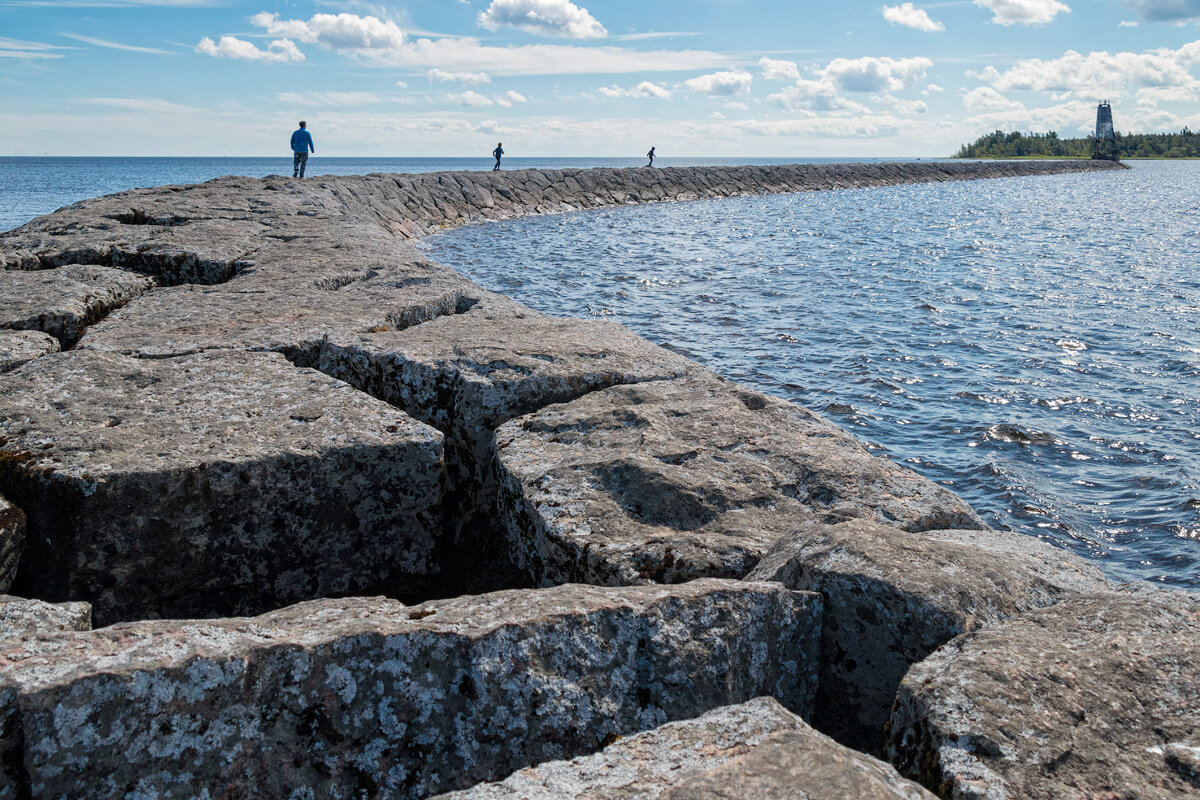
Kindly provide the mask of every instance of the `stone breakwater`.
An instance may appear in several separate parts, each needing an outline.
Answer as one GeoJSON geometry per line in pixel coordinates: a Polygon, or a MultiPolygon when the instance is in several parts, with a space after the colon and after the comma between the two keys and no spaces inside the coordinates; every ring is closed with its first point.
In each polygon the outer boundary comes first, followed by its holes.
{"type": "Polygon", "coordinates": [[[421,255],[408,241],[449,225],[606,205],[1122,169],[1108,162],[933,163],[387,175],[309,180],[225,178],[200,185],[137,190],[78,203],[0,236],[0,592],[0,723],[0,797],[430,797],[829,797],[1181,797],[1200,790],[1200,606],[1192,595],[1112,585],[1093,567],[1034,538],[989,529],[958,496],[871,452],[820,415],[736,385],[613,324],[551,318],[484,289],[421,255]]]}

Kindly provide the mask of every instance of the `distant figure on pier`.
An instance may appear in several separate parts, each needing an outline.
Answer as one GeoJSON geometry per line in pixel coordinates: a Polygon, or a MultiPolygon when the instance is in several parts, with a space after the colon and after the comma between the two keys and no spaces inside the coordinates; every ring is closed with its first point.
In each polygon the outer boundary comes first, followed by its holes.
{"type": "Polygon", "coordinates": [[[649,160],[647,166],[652,168],[655,155],[655,148],[656,147],[652,146],[647,154],[649,160]]]}
{"type": "Polygon", "coordinates": [[[303,178],[308,157],[310,151],[315,154],[315,147],[311,135],[306,129],[306,122],[300,120],[298,129],[292,134],[290,142],[294,156],[293,163],[293,178],[303,178]]]}
{"type": "Polygon", "coordinates": [[[504,153],[501,142],[498,142],[497,146],[494,150],[492,154],[495,159],[495,164],[492,171],[500,171],[501,159],[504,153]]]}

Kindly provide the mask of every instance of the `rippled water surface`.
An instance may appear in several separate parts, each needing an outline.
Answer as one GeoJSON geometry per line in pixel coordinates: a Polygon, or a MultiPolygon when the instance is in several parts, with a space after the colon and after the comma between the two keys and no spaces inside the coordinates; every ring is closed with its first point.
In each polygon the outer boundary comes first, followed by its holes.
{"type": "Polygon", "coordinates": [[[481,225],[433,237],[424,243],[431,255],[487,286],[551,314],[612,319],[729,377],[827,414],[873,447],[964,496],[992,525],[1046,537],[1097,561],[1111,575],[1200,588],[1200,242],[1200,163],[1196,162],[1133,162],[1131,171],[892,187],[633,207],[481,225]]]}

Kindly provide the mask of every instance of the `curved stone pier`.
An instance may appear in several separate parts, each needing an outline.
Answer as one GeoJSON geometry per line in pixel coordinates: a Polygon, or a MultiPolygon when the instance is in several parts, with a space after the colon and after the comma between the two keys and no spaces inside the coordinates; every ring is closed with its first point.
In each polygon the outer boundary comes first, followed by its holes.
{"type": "MultiPolygon", "coordinates": [[[[75,204],[0,236],[0,588],[10,624],[0,627],[0,798],[237,795],[417,798],[497,780],[530,766],[521,781],[620,773],[615,796],[645,788],[672,797],[724,796],[724,781],[780,792],[815,763],[828,768],[812,791],[845,785],[885,796],[925,796],[884,765],[842,747],[891,754],[897,769],[936,793],[968,797],[976,774],[1003,774],[1013,787],[1058,786],[1097,771],[1087,755],[1010,769],[1004,749],[958,757],[954,741],[991,735],[984,697],[965,723],[953,711],[981,668],[980,646],[1019,649],[1024,624],[1070,630],[1076,607],[1089,610],[1084,631],[1047,637],[1038,664],[1070,657],[1108,623],[1132,630],[1129,600],[1091,567],[1040,542],[989,529],[960,497],[867,449],[820,415],[744,388],[614,325],[548,317],[485,289],[421,255],[408,240],[472,222],[615,205],[928,182],[1123,170],[1111,162],[1030,161],[494,172],[287,179],[224,178],[194,186],[145,188],[75,204]],[[728,741],[677,776],[678,758],[605,771],[670,741],[704,742],[728,741]],[[754,746],[729,741],[730,731],[754,729],[754,746]],[[617,738],[692,719],[623,744],[617,738]],[[88,633],[89,602],[100,629],[88,633]]],[[[1194,714],[1155,745],[1151,718],[1123,714],[1110,724],[1140,727],[1127,741],[1161,750],[1171,792],[1193,780],[1194,714]]],[[[1115,693],[1195,698],[1195,677],[1167,667],[1112,686],[1115,693]]],[[[1155,595],[1156,635],[1178,621],[1185,648],[1195,643],[1194,607],[1155,595]]],[[[1137,653],[1104,653],[1111,674],[1137,675],[1137,653]]],[[[1008,731],[1030,712],[1010,703],[994,722],[1008,731]]]]}

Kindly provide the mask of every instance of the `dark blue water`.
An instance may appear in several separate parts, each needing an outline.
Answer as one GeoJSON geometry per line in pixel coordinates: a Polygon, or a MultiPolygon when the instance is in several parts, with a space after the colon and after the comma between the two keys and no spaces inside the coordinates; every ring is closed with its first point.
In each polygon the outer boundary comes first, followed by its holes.
{"type": "Polygon", "coordinates": [[[992,525],[1048,538],[1096,562],[1111,575],[1200,589],[1200,246],[1195,209],[1200,208],[1200,162],[1134,162],[1132,171],[879,188],[622,208],[481,225],[434,237],[426,242],[430,255],[494,289],[551,314],[615,320],[736,380],[826,413],[877,450],[963,495],[992,525]]]}
{"type": "MultiPolygon", "coordinates": [[[[140,187],[197,183],[226,175],[259,176],[291,174],[291,156],[276,158],[122,158],[0,157],[0,232],[79,200],[140,187]]],[[[314,154],[307,164],[306,175],[360,175],[374,173],[417,173],[437,171],[490,170],[495,161],[490,158],[326,158],[314,154]]],[[[503,158],[505,169],[539,168],[552,169],[643,166],[643,158],[503,158]]],[[[804,163],[831,163],[841,161],[882,161],[890,159],[753,159],[719,158],[700,159],[656,158],[656,164],[663,166],[804,163]]]]}

